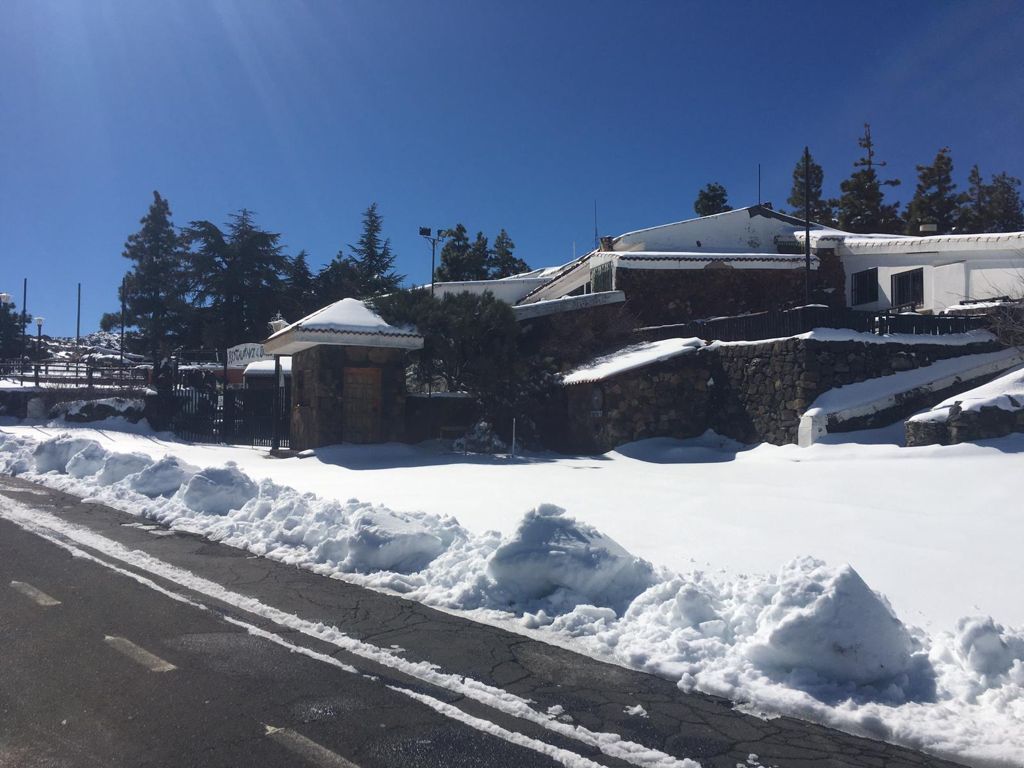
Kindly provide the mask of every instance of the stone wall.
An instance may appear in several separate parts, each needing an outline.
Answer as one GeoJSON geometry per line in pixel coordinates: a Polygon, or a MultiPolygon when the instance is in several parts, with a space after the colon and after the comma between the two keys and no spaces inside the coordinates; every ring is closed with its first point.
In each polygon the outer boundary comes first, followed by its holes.
{"type": "MultiPolygon", "coordinates": [[[[745,443],[767,442],[779,445],[796,442],[800,416],[820,394],[836,387],[915,368],[951,357],[993,351],[999,345],[986,343],[957,346],[930,344],[868,344],[852,341],[828,342],[810,339],[787,339],[771,342],[713,345],[692,354],[627,372],[598,383],[580,384],[565,388],[565,424],[558,426],[566,436],[563,444],[547,442],[555,450],[603,452],[627,441],[663,436],[682,438],[696,436],[709,429],[745,443]]],[[[905,410],[922,408],[940,401],[951,393],[946,391],[906,398],[899,406],[905,410]]],[[[896,411],[876,417],[891,423],[905,414],[896,411]]]]}
{"type": "Polygon", "coordinates": [[[1013,411],[995,407],[983,407],[977,410],[963,411],[959,405],[953,405],[944,421],[907,421],[905,424],[906,446],[917,446],[935,444],[947,445],[1001,437],[1014,433],[1024,433],[1024,407],[1013,411]]]}
{"type": "Polygon", "coordinates": [[[579,384],[566,388],[567,425],[565,445],[551,447],[580,452],[605,452],[626,442],[656,436],[683,438],[700,435],[709,428],[709,356],[694,353],[598,382],[579,384]]]}
{"type": "MultiPolygon", "coordinates": [[[[805,301],[805,272],[803,268],[787,269],[743,269],[714,265],[701,269],[671,270],[616,269],[615,288],[625,292],[629,308],[643,326],[665,325],[718,316],[728,316],[785,308],[805,301]]],[[[811,272],[811,302],[836,306],[845,306],[844,273],[838,258],[823,255],[820,268],[811,272]]]]}
{"type": "Polygon", "coordinates": [[[852,341],[822,341],[811,339],[788,339],[779,341],[748,344],[718,344],[700,353],[713,355],[712,375],[715,381],[712,426],[719,433],[744,442],[792,443],[796,441],[800,416],[820,394],[837,387],[928,365],[938,360],[996,350],[1000,347],[993,342],[961,346],[930,344],[875,344],[852,341]]]}
{"type": "Polygon", "coordinates": [[[297,353],[292,357],[292,407],[290,445],[295,451],[346,441],[344,417],[344,367],[377,368],[381,371],[380,428],[379,441],[400,441],[404,437],[405,403],[405,354],[404,350],[369,347],[349,347],[320,345],[297,353]]]}

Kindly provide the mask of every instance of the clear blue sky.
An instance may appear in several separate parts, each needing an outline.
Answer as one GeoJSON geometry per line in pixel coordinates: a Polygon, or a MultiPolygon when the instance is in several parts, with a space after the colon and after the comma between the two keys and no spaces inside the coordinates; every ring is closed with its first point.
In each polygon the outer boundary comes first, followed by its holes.
{"type": "Polygon", "coordinates": [[[116,309],[116,286],[127,265],[120,252],[157,189],[170,200],[176,225],[201,217],[220,222],[241,206],[257,211],[259,224],[281,233],[290,254],[306,248],[317,266],[358,237],[361,211],[378,201],[402,271],[414,282],[429,279],[429,248],[417,235],[417,226],[448,226],[460,221],[491,236],[505,226],[531,266],[561,263],[592,245],[594,199],[603,235],[691,217],[695,192],[708,181],[723,182],[735,207],[756,202],[756,167],[762,165],[763,199],[784,205],[794,164],[806,142],[825,169],[827,191],[833,194],[858,155],[856,140],[867,120],[890,173],[904,181],[893,197],[905,203],[913,192],[914,167],[950,145],[962,188],[971,163],[1024,178],[1024,6],[1019,2],[729,2],[483,2],[284,0],[4,0],[0,5],[0,288],[20,297],[23,276],[29,279],[29,311],[47,316],[45,332],[74,334],[75,282],[83,282],[83,331],[94,329],[103,311],[116,309]]]}

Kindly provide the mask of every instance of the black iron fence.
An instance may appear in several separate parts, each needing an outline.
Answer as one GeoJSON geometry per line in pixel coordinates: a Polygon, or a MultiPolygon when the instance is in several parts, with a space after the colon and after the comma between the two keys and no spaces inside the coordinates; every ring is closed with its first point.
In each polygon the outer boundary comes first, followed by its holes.
{"type": "Polygon", "coordinates": [[[646,327],[637,330],[638,335],[649,341],[678,337],[698,337],[706,340],[735,341],[752,341],[787,337],[807,332],[815,328],[847,329],[879,335],[906,334],[926,336],[959,333],[988,328],[988,318],[976,316],[941,316],[869,312],[822,306],[807,306],[788,310],[763,312],[737,316],[705,319],[678,324],[646,327]]]}

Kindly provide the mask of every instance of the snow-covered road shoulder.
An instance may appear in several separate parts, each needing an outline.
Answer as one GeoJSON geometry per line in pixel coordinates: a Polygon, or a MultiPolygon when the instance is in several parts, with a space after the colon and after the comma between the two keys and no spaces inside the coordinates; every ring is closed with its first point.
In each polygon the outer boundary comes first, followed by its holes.
{"type": "Polygon", "coordinates": [[[72,431],[45,439],[0,433],[0,470],[277,560],[479,618],[524,627],[598,657],[675,679],[684,690],[701,689],[770,712],[786,713],[958,759],[991,764],[1024,765],[1024,630],[1005,627],[989,616],[965,617],[947,632],[927,633],[904,622],[852,567],[803,556],[783,564],[771,575],[730,576],[696,570],[683,575],[645,561],[569,511],[547,504],[529,510],[511,533],[471,532],[450,516],[393,509],[352,499],[341,502],[250,475],[234,463],[203,468],[171,453],[160,458],[115,451],[72,431]]]}

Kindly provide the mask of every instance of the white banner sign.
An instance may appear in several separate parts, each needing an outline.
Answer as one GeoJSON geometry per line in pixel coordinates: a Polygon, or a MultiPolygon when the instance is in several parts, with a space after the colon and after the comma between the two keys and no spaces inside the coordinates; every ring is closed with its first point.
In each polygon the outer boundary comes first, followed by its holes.
{"type": "Polygon", "coordinates": [[[244,368],[250,363],[263,360],[273,359],[273,356],[266,355],[262,344],[254,343],[247,343],[234,346],[227,349],[227,368],[244,368]]]}

